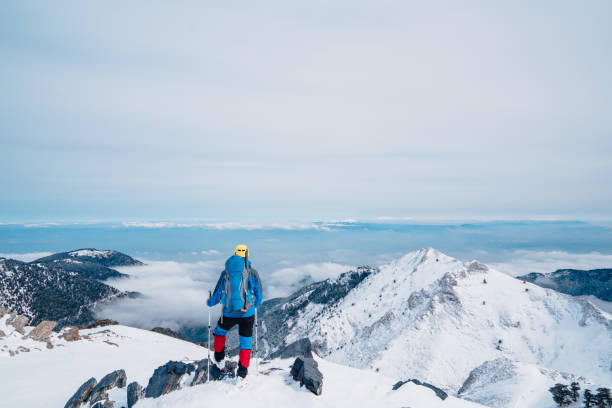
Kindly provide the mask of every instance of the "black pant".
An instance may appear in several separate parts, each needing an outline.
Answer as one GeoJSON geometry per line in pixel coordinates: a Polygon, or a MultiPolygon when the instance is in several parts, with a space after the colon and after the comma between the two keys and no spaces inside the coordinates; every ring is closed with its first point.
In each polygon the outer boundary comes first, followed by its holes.
{"type": "Polygon", "coordinates": [[[237,323],[239,327],[238,330],[239,335],[243,337],[252,337],[253,333],[253,328],[255,320],[255,316],[245,317],[228,317],[224,316],[219,319],[217,326],[223,330],[228,331],[233,328],[237,323]]]}

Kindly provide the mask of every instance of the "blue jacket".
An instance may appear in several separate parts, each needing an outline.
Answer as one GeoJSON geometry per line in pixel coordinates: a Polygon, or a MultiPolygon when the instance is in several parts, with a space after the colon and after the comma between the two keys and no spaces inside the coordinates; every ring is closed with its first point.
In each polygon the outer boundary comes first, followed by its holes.
{"type": "MultiPolygon", "coordinates": [[[[248,284],[255,297],[255,302],[244,312],[232,312],[224,306],[223,311],[223,315],[227,317],[249,317],[254,315],[256,308],[262,303],[262,286],[257,271],[251,267],[251,262],[248,260],[248,269],[249,273],[248,278],[248,284]]],[[[223,270],[210,299],[208,299],[207,304],[210,307],[214,306],[220,302],[226,286],[226,274],[223,270]]],[[[234,257],[241,258],[237,255],[232,255],[226,262],[226,269],[234,267],[240,264],[234,257]]]]}

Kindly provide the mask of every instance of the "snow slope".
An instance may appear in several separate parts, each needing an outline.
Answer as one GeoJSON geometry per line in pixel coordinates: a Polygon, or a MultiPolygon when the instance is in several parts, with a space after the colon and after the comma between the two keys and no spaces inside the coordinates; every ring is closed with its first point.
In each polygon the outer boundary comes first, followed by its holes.
{"type": "Polygon", "coordinates": [[[317,396],[300,387],[289,375],[291,360],[274,360],[269,364],[259,366],[262,373],[268,372],[268,374],[250,375],[246,386],[239,390],[230,382],[214,382],[180,390],[157,399],[142,400],[135,406],[139,408],[199,408],[204,405],[217,407],[228,406],[257,408],[280,407],[327,407],[331,408],[348,407],[398,407],[429,408],[476,408],[482,405],[452,397],[442,401],[428,388],[410,383],[404,385],[396,391],[391,390],[395,380],[385,376],[340,365],[316,358],[320,369],[324,376],[323,392],[321,396],[317,396]]]}
{"type": "MultiPolygon", "coordinates": [[[[125,369],[129,383],[136,380],[145,387],[154,369],[170,360],[195,361],[206,357],[208,351],[197,345],[152,332],[118,325],[79,331],[82,336],[87,335],[89,339],[67,342],[59,338],[57,334],[52,335],[53,350],[44,347],[45,343],[24,340],[6,326],[5,318],[0,320],[0,328],[10,335],[0,340],[0,345],[27,346],[30,350],[11,357],[6,353],[0,354],[0,384],[1,406],[34,408],[41,407],[62,407],[83,382],[93,376],[99,380],[106,374],[117,369],[125,369]]],[[[289,365],[293,360],[276,360],[260,366],[262,372],[268,372],[255,377],[253,364],[247,385],[239,391],[233,382],[213,382],[183,389],[155,399],[143,399],[136,404],[137,408],[158,407],[247,406],[254,408],[277,406],[312,407],[402,406],[421,407],[476,408],[482,405],[451,397],[442,402],[430,389],[412,384],[406,384],[397,391],[392,391],[393,379],[377,374],[339,365],[317,358],[320,370],[324,373],[323,395],[316,396],[300,386],[289,377],[289,365]]],[[[120,403],[125,403],[125,389],[110,391],[111,398],[120,403]]]]}
{"type": "Polygon", "coordinates": [[[286,343],[308,336],[316,345],[321,356],[334,362],[377,371],[395,379],[419,378],[455,394],[473,369],[486,361],[503,357],[585,377],[601,384],[612,384],[612,327],[611,316],[586,301],[520,281],[476,261],[464,263],[430,248],[424,248],[382,267],[362,281],[345,296],[332,304],[309,304],[295,316],[287,319],[288,334],[286,343]]]}
{"type": "MultiPolygon", "coordinates": [[[[14,348],[18,344],[22,344],[31,350],[11,357],[6,353],[0,353],[0,394],[2,398],[0,406],[32,408],[43,407],[62,407],[85,380],[94,377],[98,380],[110,372],[121,368],[125,369],[129,381],[137,381],[145,387],[154,369],[170,360],[198,360],[207,357],[207,351],[200,346],[157,333],[125,326],[107,326],[94,329],[80,331],[81,336],[89,335],[90,339],[68,342],[59,338],[57,333],[52,335],[51,341],[54,345],[54,349],[47,349],[44,343],[31,340],[21,340],[21,335],[13,333],[4,338],[0,338],[0,349],[9,344],[14,348]]],[[[12,329],[1,323],[6,319],[1,319],[0,329],[8,334],[12,329]]]]}
{"type": "Polygon", "coordinates": [[[588,388],[595,390],[594,384],[583,378],[530,364],[514,362],[502,357],[498,359],[486,362],[474,369],[459,392],[461,398],[477,401],[493,408],[514,407],[556,408],[557,404],[552,399],[548,389],[557,383],[570,384],[575,381],[579,383],[582,389],[588,388]]]}

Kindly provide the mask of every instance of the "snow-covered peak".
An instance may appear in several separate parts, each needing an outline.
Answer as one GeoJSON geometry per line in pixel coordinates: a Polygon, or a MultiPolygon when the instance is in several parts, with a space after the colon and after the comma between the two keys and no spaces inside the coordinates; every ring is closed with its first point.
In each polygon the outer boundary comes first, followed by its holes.
{"type": "Polygon", "coordinates": [[[102,258],[107,258],[111,256],[117,252],[115,251],[107,250],[85,249],[82,249],[70,252],[69,251],[69,255],[73,257],[81,257],[102,258]]]}
{"type": "Polygon", "coordinates": [[[405,291],[413,291],[427,286],[442,278],[447,273],[455,273],[467,269],[463,263],[432,248],[424,248],[407,254],[398,259],[380,267],[380,276],[377,278],[383,281],[392,281],[395,287],[401,288],[405,291]]]}
{"type": "Polygon", "coordinates": [[[484,362],[503,357],[585,377],[602,384],[612,384],[612,324],[610,316],[588,302],[512,278],[477,261],[462,262],[429,247],[406,255],[380,268],[378,272],[370,274],[341,298],[329,304],[309,304],[286,319],[287,343],[308,335],[323,357],[336,362],[383,373],[399,380],[415,377],[441,387],[451,393],[456,393],[472,370],[484,362]]]}

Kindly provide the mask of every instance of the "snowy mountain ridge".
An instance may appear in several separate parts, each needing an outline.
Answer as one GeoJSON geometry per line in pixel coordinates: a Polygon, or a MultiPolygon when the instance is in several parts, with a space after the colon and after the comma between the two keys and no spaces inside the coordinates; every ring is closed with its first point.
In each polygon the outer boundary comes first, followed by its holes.
{"type": "MultiPolygon", "coordinates": [[[[576,298],[515,279],[476,261],[462,262],[430,248],[423,248],[372,271],[344,295],[328,303],[300,302],[303,306],[286,317],[283,327],[274,329],[285,336],[285,344],[303,337],[309,337],[322,357],[338,363],[379,372],[397,379],[415,377],[436,385],[453,394],[457,393],[472,371],[483,363],[501,358],[585,377],[598,384],[612,384],[612,329],[611,316],[584,299],[576,298]]],[[[276,309],[285,307],[281,300],[276,309]]]]}

